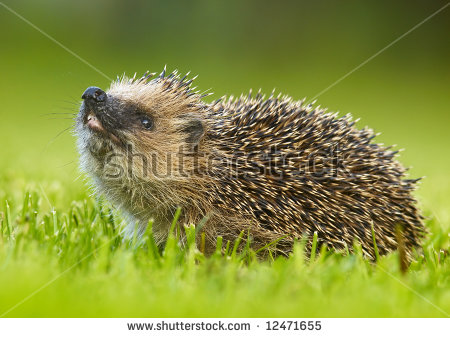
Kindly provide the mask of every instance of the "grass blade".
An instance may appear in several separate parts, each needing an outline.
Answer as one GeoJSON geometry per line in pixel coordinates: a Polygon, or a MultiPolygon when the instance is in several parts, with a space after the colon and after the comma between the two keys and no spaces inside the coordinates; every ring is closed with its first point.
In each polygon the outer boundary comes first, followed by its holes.
{"type": "Polygon", "coordinates": [[[316,255],[317,247],[318,235],[317,231],[315,231],[313,237],[312,247],[311,249],[310,262],[314,262],[316,255]]]}
{"type": "Polygon", "coordinates": [[[6,233],[8,238],[10,238],[11,234],[11,230],[12,226],[11,221],[10,207],[7,200],[6,202],[5,200],[5,215],[6,233]]]}
{"type": "Polygon", "coordinates": [[[378,262],[380,258],[378,248],[377,246],[375,234],[373,222],[371,224],[371,230],[373,242],[374,251],[375,255],[375,260],[378,262]]]}

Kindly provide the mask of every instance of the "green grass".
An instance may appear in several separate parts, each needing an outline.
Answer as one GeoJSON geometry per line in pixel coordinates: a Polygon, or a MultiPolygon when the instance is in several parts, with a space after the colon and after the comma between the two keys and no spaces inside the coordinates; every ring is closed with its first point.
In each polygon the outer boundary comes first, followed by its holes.
{"type": "Polygon", "coordinates": [[[11,317],[119,316],[128,317],[178,316],[183,317],[233,317],[244,316],[248,317],[281,316],[285,317],[370,316],[447,316],[450,311],[450,261],[440,249],[448,248],[449,233],[443,230],[434,219],[427,224],[432,231],[423,248],[423,252],[403,275],[400,270],[397,253],[382,257],[374,264],[364,259],[356,246],[356,254],[334,253],[323,250],[306,260],[301,243],[297,243],[291,257],[258,261],[253,252],[236,253],[232,242],[226,255],[218,251],[210,257],[205,257],[195,246],[195,227],[188,228],[188,244],[182,249],[174,236],[170,237],[162,254],[155,246],[150,228],[140,242],[122,239],[119,226],[110,209],[89,198],[69,203],[63,208],[55,209],[42,189],[24,193],[24,200],[2,201],[0,248],[0,315],[11,317]]]}

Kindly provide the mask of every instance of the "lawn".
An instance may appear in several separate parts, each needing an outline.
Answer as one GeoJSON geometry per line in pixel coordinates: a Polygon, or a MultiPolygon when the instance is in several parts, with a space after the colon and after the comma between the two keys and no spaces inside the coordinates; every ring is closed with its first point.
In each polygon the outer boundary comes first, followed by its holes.
{"type": "Polygon", "coordinates": [[[190,242],[183,249],[178,245],[175,237],[171,236],[162,254],[156,249],[150,229],[140,242],[125,240],[121,237],[117,220],[105,204],[88,197],[82,200],[69,202],[65,207],[42,211],[42,205],[49,203],[44,190],[26,192],[23,201],[3,201],[0,243],[0,312],[2,316],[51,317],[117,316],[122,317],[163,317],[167,316],[188,317],[255,317],[402,316],[448,316],[450,309],[450,261],[440,249],[448,246],[448,232],[443,231],[433,219],[426,223],[433,233],[423,245],[423,255],[418,256],[405,274],[401,274],[397,252],[384,257],[374,264],[363,258],[361,254],[332,253],[324,250],[312,259],[306,258],[300,241],[290,257],[258,261],[252,252],[236,253],[232,242],[226,254],[218,252],[210,257],[205,257],[195,246],[195,227],[189,227],[190,242]]]}

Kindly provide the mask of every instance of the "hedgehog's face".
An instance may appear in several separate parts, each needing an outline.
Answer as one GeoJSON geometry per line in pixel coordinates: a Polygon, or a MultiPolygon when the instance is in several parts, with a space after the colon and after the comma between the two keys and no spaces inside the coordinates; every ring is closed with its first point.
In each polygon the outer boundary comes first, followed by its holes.
{"type": "Polygon", "coordinates": [[[180,175],[180,166],[186,166],[180,162],[180,154],[184,154],[184,162],[189,166],[189,158],[186,158],[186,152],[201,143],[205,128],[202,111],[203,107],[197,95],[189,95],[189,90],[179,85],[181,82],[176,78],[162,78],[149,81],[123,79],[113,83],[110,89],[106,92],[96,87],[89,87],[82,96],[83,101],[77,118],[76,129],[82,168],[88,173],[103,179],[107,177],[111,179],[130,174],[148,180],[180,175]]]}

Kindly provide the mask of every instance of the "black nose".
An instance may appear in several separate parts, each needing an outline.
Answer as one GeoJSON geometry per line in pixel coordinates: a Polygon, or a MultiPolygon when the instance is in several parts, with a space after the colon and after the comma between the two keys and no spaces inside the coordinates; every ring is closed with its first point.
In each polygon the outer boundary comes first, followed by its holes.
{"type": "Polygon", "coordinates": [[[106,93],[101,89],[97,87],[90,87],[86,89],[81,98],[85,100],[85,101],[98,102],[102,102],[106,100],[106,93]]]}

